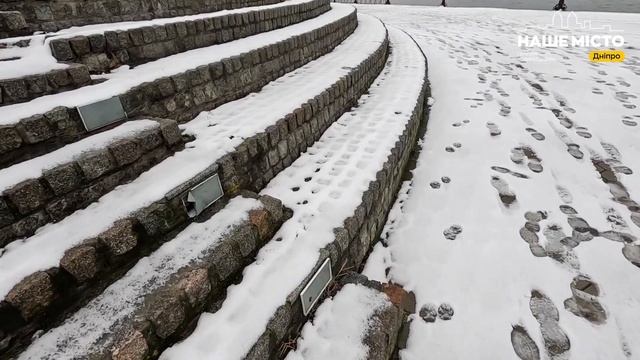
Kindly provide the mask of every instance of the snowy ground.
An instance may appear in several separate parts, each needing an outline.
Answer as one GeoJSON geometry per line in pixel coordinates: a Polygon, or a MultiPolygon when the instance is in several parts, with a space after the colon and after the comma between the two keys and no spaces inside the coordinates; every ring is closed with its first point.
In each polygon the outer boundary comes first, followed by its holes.
{"type": "Polygon", "coordinates": [[[386,24],[398,26],[413,36],[428,57],[433,103],[423,147],[412,182],[406,185],[388,226],[387,248],[378,244],[364,271],[371,277],[383,281],[391,280],[416,293],[418,309],[427,304],[450,303],[456,313],[450,321],[425,322],[417,315],[413,320],[407,349],[402,352],[402,359],[515,359],[514,345],[523,359],[640,359],[640,217],[640,148],[640,15],[626,14],[581,13],[579,17],[610,24],[624,31],[626,62],[593,64],[587,60],[588,48],[537,50],[529,55],[517,48],[517,34],[533,34],[537,27],[551,23],[552,12],[478,9],[359,6],[359,11],[381,17],[386,24]]]}

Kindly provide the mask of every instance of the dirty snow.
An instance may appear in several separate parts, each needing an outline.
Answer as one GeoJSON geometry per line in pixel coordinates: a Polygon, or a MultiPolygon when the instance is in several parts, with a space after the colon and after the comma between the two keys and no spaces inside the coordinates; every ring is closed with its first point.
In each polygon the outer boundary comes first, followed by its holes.
{"type": "Polygon", "coordinates": [[[160,126],[156,121],[148,120],[138,120],[126,122],[115,128],[91,136],[74,143],[65,146],[55,151],[46,154],[42,156],[31,159],[0,170],[0,193],[27,179],[32,179],[41,177],[46,170],[51,169],[59,165],[71,162],[83,154],[94,150],[103,149],[121,139],[130,137],[152,128],[160,126]]]}
{"type": "Polygon", "coordinates": [[[426,353],[433,359],[516,359],[513,343],[535,344],[529,359],[640,359],[640,242],[640,140],[640,89],[640,15],[629,14],[579,13],[580,19],[604,23],[624,31],[626,62],[593,64],[587,60],[588,48],[534,50],[528,54],[517,48],[517,34],[541,33],[536,27],[551,23],[553,12],[482,9],[363,6],[358,10],[380,16],[386,23],[398,26],[412,35],[428,56],[433,102],[423,147],[408,193],[387,226],[387,247],[378,245],[365,269],[374,278],[393,281],[416,293],[418,309],[426,303],[450,303],[456,312],[451,320],[428,323],[414,316],[407,348],[401,352],[402,359],[424,359],[426,353]],[[599,295],[590,299],[591,304],[599,303],[606,312],[605,323],[596,324],[571,312],[571,282],[578,274],[587,275],[599,290],[599,295]],[[538,322],[540,302],[552,320],[538,322]],[[388,279],[381,278],[389,267],[388,279]]]}
{"type": "MultiPolygon", "coordinates": [[[[164,197],[167,193],[201,173],[248,138],[266,129],[310,99],[316,96],[363,61],[378,47],[383,35],[382,27],[379,22],[371,17],[362,16],[355,32],[329,54],[321,57],[263,87],[259,93],[250,94],[244,98],[223,105],[212,111],[201,113],[193,120],[182,126],[184,132],[196,136],[195,140],[187,144],[186,148],[142,174],[132,182],[118,187],[85,209],[77,211],[59,222],[46,225],[38,230],[35,235],[23,241],[16,241],[6,246],[0,257],[0,299],[4,297],[15,284],[33,272],[57,266],[65,250],[108,229],[113,222],[164,197]],[[35,253],[43,254],[37,257],[29,256],[35,253]]],[[[352,6],[336,4],[333,10],[346,17],[354,10],[352,6]]]]}
{"type": "MultiPolygon", "coordinates": [[[[333,229],[340,227],[346,218],[353,214],[369,184],[375,178],[407,124],[422,88],[426,64],[423,55],[409,37],[395,29],[388,29],[392,50],[388,64],[370,88],[369,93],[361,97],[358,107],[347,112],[328,128],[320,139],[293,163],[270,182],[262,192],[282,200],[284,205],[294,210],[293,217],[286,222],[274,236],[273,240],[262,248],[254,263],[244,269],[242,283],[228,288],[226,301],[216,313],[203,313],[196,329],[187,339],[164,352],[160,359],[221,359],[230,360],[243,358],[265,329],[267,323],[278,307],[285,303],[287,297],[313,269],[319,258],[321,249],[334,240],[333,229]]],[[[360,21],[368,26],[367,32],[374,33],[375,37],[370,40],[376,48],[382,40],[385,31],[380,23],[365,15],[359,15],[360,21]]]]}
{"type": "Polygon", "coordinates": [[[148,257],[143,258],[122,278],[110,286],[106,290],[59,326],[49,331],[40,337],[20,355],[19,359],[70,359],[85,356],[98,348],[103,348],[113,342],[113,333],[124,333],[118,329],[142,306],[145,296],[164,285],[170,277],[181,269],[197,261],[211,251],[217,245],[221,238],[239,224],[248,219],[248,211],[262,207],[261,203],[255,199],[236,197],[227,204],[225,208],[203,223],[193,223],[186,228],[174,239],[164,244],[148,257]]]}
{"type": "Polygon", "coordinates": [[[368,288],[362,285],[347,284],[332,298],[325,300],[318,308],[314,315],[313,321],[306,324],[303,328],[297,344],[297,349],[289,353],[285,360],[309,360],[348,359],[353,360],[366,359],[369,349],[363,342],[366,332],[371,325],[370,321],[375,312],[387,306],[392,306],[387,297],[384,293],[368,288]]]}
{"type": "Polygon", "coordinates": [[[94,34],[101,34],[107,31],[121,31],[138,28],[168,24],[172,23],[212,18],[223,16],[277,8],[310,2],[310,0],[289,0],[274,4],[250,7],[184,16],[168,18],[157,18],[152,20],[94,24],[63,29],[53,33],[41,34],[5,39],[0,39],[0,59],[12,59],[14,60],[3,61],[0,70],[0,80],[14,78],[34,74],[39,74],[56,69],[66,68],[68,64],[60,63],[53,57],[49,44],[52,40],[80,36],[88,36],[94,34]],[[28,46],[23,47],[15,46],[15,42],[29,40],[28,46]]]}

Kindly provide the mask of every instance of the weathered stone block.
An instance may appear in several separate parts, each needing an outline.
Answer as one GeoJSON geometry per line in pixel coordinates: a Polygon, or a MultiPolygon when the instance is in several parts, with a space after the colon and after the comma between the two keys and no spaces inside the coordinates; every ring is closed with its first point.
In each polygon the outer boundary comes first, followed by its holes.
{"type": "Polygon", "coordinates": [[[88,38],[84,36],[77,36],[69,39],[69,44],[74,52],[78,57],[82,57],[82,56],[90,53],[91,51],[90,43],[88,38]]]}
{"type": "Polygon", "coordinates": [[[180,301],[178,295],[170,292],[169,293],[163,294],[152,300],[147,305],[147,309],[148,317],[155,327],[155,332],[158,337],[165,339],[174,333],[182,324],[185,319],[185,310],[183,305],[180,301]]]}
{"type": "Polygon", "coordinates": [[[115,222],[111,228],[98,236],[100,240],[107,248],[110,254],[114,256],[118,256],[126,253],[134,248],[138,242],[138,236],[134,228],[136,223],[130,219],[123,219],[115,222]]]}
{"type": "Polygon", "coordinates": [[[43,206],[48,198],[50,197],[45,187],[36,179],[29,179],[18,184],[5,192],[6,196],[21,214],[27,214],[43,206]]]}
{"type": "Polygon", "coordinates": [[[101,150],[97,150],[84,156],[77,160],[78,164],[86,179],[93,180],[116,168],[116,163],[109,151],[106,149],[101,150]]]}
{"type": "Polygon", "coordinates": [[[15,286],[7,295],[5,299],[8,303],[17,308],[20,312],[23,318],[28,321],[41,314],[44,310],[48,308],[54,297],[54,289],[52,281],[49,275],[46,272],[40,271],[28,276],[15,286]]]}
{"type": "Polygon", "coordinates": [[[224,282],[233,274],[240,269],[240,258],[235,252],[230,242],[224,242],[215,248],[213,253],[211,262],[214,266],[220,279],[224,282]]]}
{"type": "Polygon", "coordinates": [[[0,154],[5,153],[18,148],[22,145],[22,139],[14,127],[10,126],[0,126],[0,154]]]}
{"type": "Polygon", "coordinates": [[[30,236],[34,234],[37,229],[51,221],[44,211],[39,211],[25,217],[13,224],[13,234],[14,238],[20,238],[30,236]]]}
{"type": "Polygon", "coordinates": [[[60,266],[74,277],[78,282],[84,282],[94,277],[98,269],[97,266],[97,257],[96,250],[93,246],[85,245],[80,245],[67,250],[60,262],[60,266]]]}
{"type": "Polygon", "coordinates": [[[52,50],[53,55],[57,60],[62,61],[68,61],[73,60],[75,56],[67,39],[57,39],[59,40],[54,40],[50,42],[50,46],[52,50]]]}
{"type": "Polygon", "coordinates": [[[2,80],[1,86],[4,91],[3,97],[10,99],[14,102],[22,100],[27,98],[28,96],[27,86],[26,82],[22,79],[14,79],[12,80],[2,80]]]}
{"type": "Polygon", "coordinates": [[[189,271],[179,282],[178,287],[183,290],[190,305],[194,308],[196,308],[204,304],[212,288],[208,275],[208,270],[203,268],[200,268],[189,271]]]}
{"type": "Polygon", "coordinates": [[[20,134],[24,141],[30,144],[34,144],[51,138],[54,134],[48,123],[43,116],[39,115],[35,115],[28,118],[21,120],[16,128],[20,134]]]}
{"type": "Polygon", "coordinates": [[[43,176],[47,183],[52,189],[56,195],[61,195],[67,193],[76,188],[79,187],[82,181],[82,176],[73,162],[69,164],[64,164],[48,170],[44,171],[43,176]]]}
{"type": "Polygon", "coordinates": [[[136,330],[133,330],[121,339],[114,347],[111,353],[112,360],[141,360],[146,359],[149,349],[147,342],[142,333],[136,330]]]}
{"type": "Polygon", "coordinates": [[[127,139],[122,139],[112,144],[108,147],[111,154],[115,160],[118,166],[123,166],[132,163],[138,159],[142,154],[142,149],[135,141],[127,139]]]}
{"type": "Polygon", "coordinates": [[[168,145],[173,145],[182,141],[182,135],[177,123],[176,121],[164,119],[157,120],[160,124],[160,130],[164,139],[168,145]]]}
{"type": "Polygon", "coordinates": [[[187,216],[185,211],[179,212],[177,211],[167,204],[163,203],[156,203],[134,214],[136,218],[144,228],[146,232],[149,236],[156,236],[167,232],[186,219],[187,216]]]}

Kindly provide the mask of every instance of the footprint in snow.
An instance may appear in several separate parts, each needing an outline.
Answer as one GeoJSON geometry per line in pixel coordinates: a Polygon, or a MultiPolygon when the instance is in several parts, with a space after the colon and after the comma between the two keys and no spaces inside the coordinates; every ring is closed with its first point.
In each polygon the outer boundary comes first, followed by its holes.
{"type": "Polygon", "coordinates": [[[507,182],[498,176],[492,176],[490,182],[493,187],[498,191],[499,197],[501,201],[504,205],[508,207],[516,201],[516,196],[510,189],[507,182]]]}
{"type": "Polygon", "coordinates": [[[530,306],[531,313],[535,317],[539,324],[545,349],[552,359],[559,359],[557,358],[570,350],[571,344],[569,338],[564,330],[559,326],[559,313],[557,308],[551,300],[543,293],[537,290],[531,291],[530,306]]]}
{"type": "Polygon", "coordinates": [[[499,128],[495,123],[491,122],[487,122],[486,125],[486,126],[489,130],[491,136],[497,136],[501,134],[501,130],[499,128]]]}
{"type": "Polygon", "coordinates": [[[545,136],[541,133],[536,130],[537,129],[532,128],[528,127],[530,128],[526,128],[526,131],[530,133],[533,138],[539,141],[541,141],[545,140],[545,136]]]}
{"type": "Polygon", "coordinates": [[[511,342],[514,350],[517,356],[522,360],[540,360],[540,354],[539,349],[535,342],[531,337],[523,326],[519,325],[513,325],[511,333],[511,342]]]}
{"type": "Polygon", "coordinates": [[[456,224],[452,225],[448,228],[443,231],[443,234],[447,240],[455,240],[460,233],[462,232],[462,227],[459,225],[454,225],[456,224]]]}
{"type": "Polygon", "coordinates": [[[530,177],[526,175],[518,172],[513,171],[507,168],[498,166],[492,166],[491,169],[497,172],[511,175],[518,178],[528,179],[530,177]]]}
{"type": "Polygon", "coordinates": [[[598,300],[600,294],[600,290],[598,284],[591,280],[588,276],[582,275],[577,275],[572,281],[570,285],[572,297],[565,300],[564,305],[565,309],[577,316],[585,319],[595,324],[599,325],[605,323],[607,319],[607,315],[605,310],[598,300]]]}

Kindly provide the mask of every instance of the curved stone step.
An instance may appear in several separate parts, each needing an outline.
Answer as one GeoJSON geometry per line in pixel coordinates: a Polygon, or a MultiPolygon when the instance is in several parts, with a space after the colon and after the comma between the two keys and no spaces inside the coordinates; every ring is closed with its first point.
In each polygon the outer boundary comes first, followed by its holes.
{"type": "MultiPolygon", "coordinates": [[[[199,15],[186,18],[165,19],[166,21],[155,20],[143,23],[136,27],[127,26],[124,30],[95,31],[78,29],[69,34],[64,34],[46,39],[51,48],[53,57],[58,61],[82,63],[88,66],[92,73],[104,73],[124,65],[134,66],[168,56],[190,50],[219,44],[284,27],[316,17],[330,9],[329,0],[290,0],[270,5],[227,11],[199,15]]],[[[113,24],[113,29],[118,29],[119,24],[113,24]]]]}
{"type": "Polygon", "coordinates": [[[182,143],[181,134],[176,122],[172,120],[141,120],[128,122],[107,131],[102,132],[39,157],[0,170],[0,248],[12,241],[33,235],[38,228],[50,222],[58,222],[76,210],[86,207],[119,185],[135,179],[139,175],[172,154],[182,143]]]}
{"type": "Polygon", "coordinates": [[[350,34],[356,25],[356,14],[354,9],[345,5],[336,5],[329,11],[313,19],[281,29],[248,37],[228,43],[192,50],[147,63],[134,68],[113,73],[105,82],[62,93],[41,97],[28,102],[0,107],[0,166],[12,164],[55,149],[89,135],[76,108],[118,96],[128,117],[147,116],[180,120],[189,120],[201,111],[209,110],[258,90],[270,81],[330,51],[350,34]]]}
{"type": "Polygon", "coordinates": [[[360,23],[354,34],[330,53],[267,85],[259,92],[202,114],[183,127],[184,133],[196,137],[186,148],[147,171],[130,183],[118,187],[84,210],[79,210],[57,223],[45,226],[25,241],[11,243],[0,258],[0,325],[13,324],[11,329],[2,329],[5,335],[24,338],[43,325],[42,320],[51,317],[101,282],[111,273],[138,258],[144,249],[154,247],[190,222],[183,200],[190,188],[217,171],[226,193],[232,195],[243,189],[259,189],[317,139],[327,127],[355,102],[382,68],[386,54],[386,41],[380,31],[372,31],[381,25],[370,20],[360,23]],[[75,271],[73,264],[86,253],[95,254],[90,262],[95,270],[88,273],[75,271]],[[42,286],[52,289],[47,297],[29,297],[42,286]],[[33,252],[42,252],[44,256],[32,257],[33,252]]]}
{"type": "MultiPolygon", "coordinates": [[[[262,193],[277,197],[293,211],[293,217],[285,223],[270,242],[257,255],[258,261],[244,268],[242,282],[228,289],[226,300],[217,312],[201,316],[197,328],[186,340],[166,350],[160,358],[164,360],[193,358],[246,359],[261,359],[282,356],[286,339],[296,339],[300,327],[306,320],[299,295],[324,262],[329,258],[334,275],[345,267],[358,268],[383,226],[401,180],[402,172],[412,150],[423,115],[426,87],[426,62],[422,53],[409,36],[395,29],[390,29],[391,54],[389,62],[382,73],[359,102],[359,106],[345,114],[325,132],[321,139],[289,167],[271,181],[262,193]]],[[[361,21],[369,18],[359,14],[361,21]]]]}
{"type": "Polygon", "coordinates": [[[149,256],[141,259],[130,271],[59,326],[42,335],[17,358],[22,359],[66,359],[77,358],[142,359],[158,353],[194,320],[204,308],[210,305],[222,296],[231,279],[241,271],[243,265],[251,261],[255,253],[273,234],[285,219],[281,202],[267,196],[257,199],[238,197],[233,199],[220,211],[204,222],[191,224],[172,240],[166,243],[149,256]]]}
{"type": "Polygon", "coordinates": [[[113,1],[103,0],[93,1],[88,5],[86,1],[78,0],[28,1],[22,0],[8,0],[0,2],[0,11],[13,12],[19,12],[25,24],[9,27],[3,32],[8,36],[18,36],[25,33],[25,25],[30,32],[41,31],[49,32],[74,26],[113,22],[143,20],[212,12],[221,10],[263,5],[275,3],[282,0],[232,0],[198,1],[193,0],[181,1],[162,0],[151,2],[143,0],[117,0],[113,1]]]}

